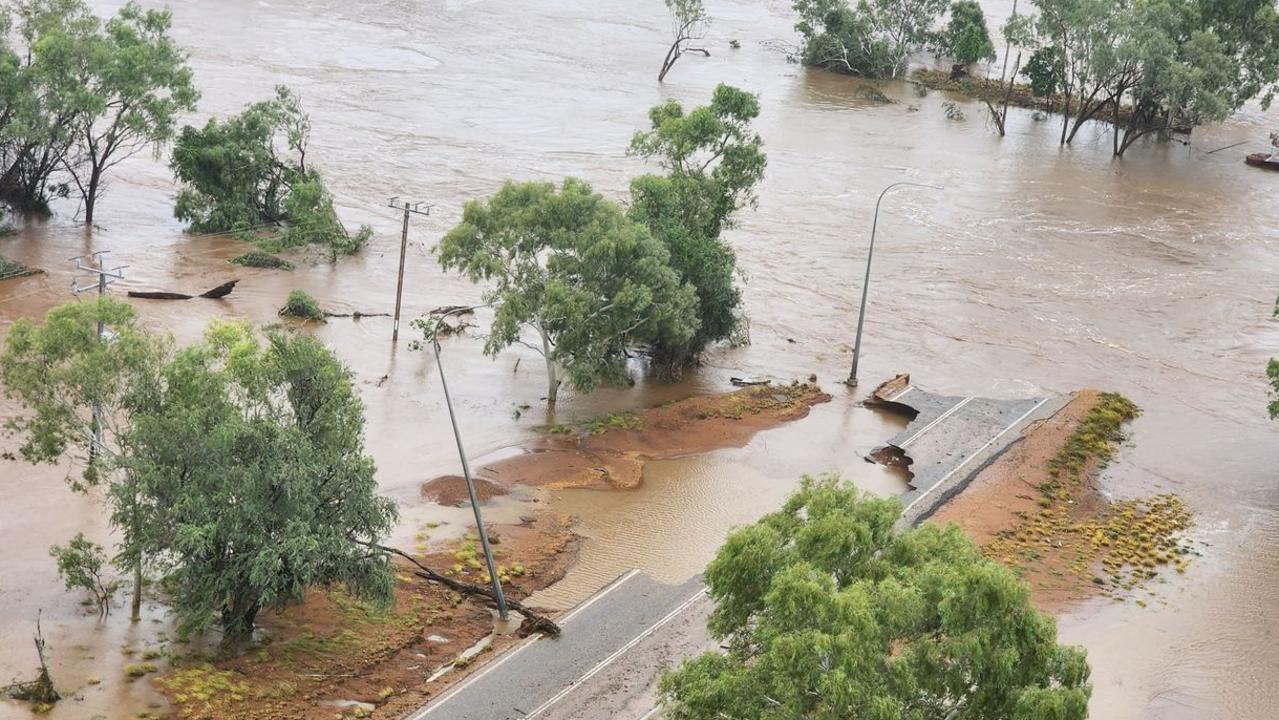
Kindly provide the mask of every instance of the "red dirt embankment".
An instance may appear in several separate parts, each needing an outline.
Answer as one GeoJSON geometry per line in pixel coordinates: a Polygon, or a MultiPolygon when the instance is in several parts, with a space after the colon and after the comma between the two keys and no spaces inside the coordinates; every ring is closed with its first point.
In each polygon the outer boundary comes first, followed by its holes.
{"type": "Polygon", "coordinates": [[[1180,499],[1173,495],[1109,502],[1096,486],[1098,477],[1123,437],[1122,424],[1136,416],[1139,411],[1120,396],[1089,390],[1078,392],[1060,412],[1023,432],[1023,438],[973,479],[967,488],[932,515],[931,522],[954,522],[972,537],[986,555],[1012,569],[1030,584],[1034,604],[1046,611],[1055,611],[1088,597],[1106,594],[1120,600],[1133,596],[1166,567],[1182,573],[1193,551],[1180,535],[1192,521],[1180,499]]]}
{"type": "MultiPolygon", "coordinates": [[[[806,416],[813,405],[831,400],[816,384],[795,382],[789,385],[761,385],[722,395],[692,397],[638,413],[620,413],[577,425],[561,425],[545,428],[548,436],[521,455],[483,466],[476,475],[501,486],[632,488],[640,485],[644,464],[650,460],[667,459],[745,445],[756,433],[806,416]]],[[[436,484],[445,481],[443,477],[424,484],[423,492],[435,492],[436,484]]]]}

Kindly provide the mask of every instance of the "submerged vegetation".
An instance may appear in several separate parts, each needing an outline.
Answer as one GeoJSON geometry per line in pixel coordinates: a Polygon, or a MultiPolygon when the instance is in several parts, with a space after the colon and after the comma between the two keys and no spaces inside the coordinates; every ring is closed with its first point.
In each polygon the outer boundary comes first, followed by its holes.
{"type": "Polygon", "coordinates": [[[279,311],[278,315],[312,321],[324,322],[326,317],[317,300],[304,291],[295,289],[288,294],[285,304],[279,311]]]}
{"type": "Polygon", "coordinates": [[[254,250],[238,256],[229,260],[230,263],[247,267],[289,270],[294,270],[293,264],[276,256],[260,250],[254,250]]]}
{"type": "Polygon", "coordinates": [[[1048,480],[1042,484],[1038,512],[1024,516],[1017,526],[1004,530],[984,550],[987,555],[1020,572],[1038,565],[1046,555],[1056,555],[1061,572],[1093,585],[1109,595],[1131,590],[1156,577],[1164,566],[1183,572],[1194,550],[1180,536],[1192,523],[1192,516],[1180,498],[1171,494],[1108,503],[1096,511],[1080,510],[1081,502],[1096,491],[1088,486],[1111,459],[1117,445],[1124,439],[1123,426],[1141,413],[1131,401],[1116,393],[1102,393],[1048,464],[1048,480]]]}
{"type": "Polygon", "coordinates": [[[333,200],[318,170],[307,159],[311,122],[295,93],[285,86],[277,86],[274,98],[249,105],[241,113],[222,120],[211,119],[202,127],[185,126],[176,140],[170,165],[180,186],[174,213],[195,233],[231,233],[244,240],[257,242],[267,253],[288,247],[317,246],[324,249],[332,260],[360,249],[370,238],[373,230],[365,225],[352,235],[338,218],[333,200]]]}

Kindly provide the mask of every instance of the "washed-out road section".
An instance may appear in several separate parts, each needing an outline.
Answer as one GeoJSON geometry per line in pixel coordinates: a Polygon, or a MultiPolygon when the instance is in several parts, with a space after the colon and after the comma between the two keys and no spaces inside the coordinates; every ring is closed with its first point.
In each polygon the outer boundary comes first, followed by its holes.
{"type": "MultiPolygon", "coordinates": [[[[661,670],[718,645],[704,629],[712,605],[699,575],[679,585],[663,585],[636,571],[624,574],[560,618],[561,637],[532,636],[407,718],[412,720],[652,720],[659,716],[656,687],[661,670]]],[[[916,526],[962,488],[981,470],[1016,442],[1028,427],[1057,413],[1070,398],[1050,397],[1005,400],[932,394],[909,384],[884,398],[888,407],[906,405],[918,415],[887,444],[911,458],[912,489],[902,495],[904,525],[916,526]]]]}

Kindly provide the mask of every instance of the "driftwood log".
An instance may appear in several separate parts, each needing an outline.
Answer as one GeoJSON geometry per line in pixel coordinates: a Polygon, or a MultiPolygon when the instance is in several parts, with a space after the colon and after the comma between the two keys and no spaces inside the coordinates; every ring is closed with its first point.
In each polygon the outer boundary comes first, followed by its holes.
{"type": "MultiPolygon", "coordinates": [[[[395,548],[378,544],[361,543],[380,551],[403,558],[415,566],[414,574],[427,581],[438,583],[464,595],[483,598],[487,603],[496,606],[496,598],[491,588],[465,583],[439,573],[426,566],[407,553],[395,548]]],[[[531,622],[529,632],[542,632],[551,636],[557,636],[561,633],[559,626],[547,617],[532,610],[519,602],[507,597],[506,604],[526,617],[531,622]]]]}
{"type": "Polygon", "coordinates": [[[239,280],[235,279],[211,289],[197,296],[180,293],[157,291],[128,291],[128,297],[147,299],[168,300],[186,300],[195,297],[210,299],[218,299],[230,294],[239,280]]]}

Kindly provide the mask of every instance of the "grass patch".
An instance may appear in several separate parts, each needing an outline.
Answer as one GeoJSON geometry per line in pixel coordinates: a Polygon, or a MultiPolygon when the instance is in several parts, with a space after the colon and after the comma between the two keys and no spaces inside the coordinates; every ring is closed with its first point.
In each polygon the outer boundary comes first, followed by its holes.
{"type": "Polygon", "coordinates": [[[293,290],[288,294],[285,305],[279,311],[280,316],[292,317],[312,321],[325,322],[325,315],[318,302],[312,296],[301,290],[293,290]]]}
{"type": "Polygon", "coordinates": [[[1123,424],[1136,418],[1140,413],[1140,409],[1128,399],[1116,393],[1101,393],[1096,404],[1086,415],[1058,453],[1048,464],[1051,480],[1040,487],[1047,494],[1051,494],[1059,488],[1065,479],[1077,485],[1082,472],[1094,459],[1098,461],[1097,469],[1101,469],[1112,458],[1114,446],[1124,439],[1123,424]]]}
{"type": "Polygon", "coordinates": [[[250,267],[287,270],[294,270],[293,264],[274,255],[258,250],[254,250],[231,259],[227,262],[241,266],[250,267]]]}
{"type": "Polygon", "coordinates": [[[982,551],[1016,570],[1020,559],[1031,564],[1050,554],[1058,558],[1070,576],[1082,584],[1091,584],[1107,594],[1130,590],[1157,576],[1164,567],[1184,572],[1194,549],[1180,537],[1192,524],[1192,514],[1177,495],[1171,494],[1114,502],[1095,516],[1073,517],[1074,494],[1083,484],[1087,473],[1097,472],[1111,460],[1118,444],[1124,440],[1123,425],[1141,414],[1136,405],[1119,394],[1103,392],[1048,464],[1049,480],[1040,485],[1039,512],[1002,533],[982,551]]]}
{"type": "Polygon", "coordinates": [[[548,434],[574,434],[579,432],[594,436],[613,430],[640,430],[643,426],[643,422],[639,415],[630,411],[624,411],[591,419],[581,423],[566,423],[541,426],[536,429],[548,434]]]}

